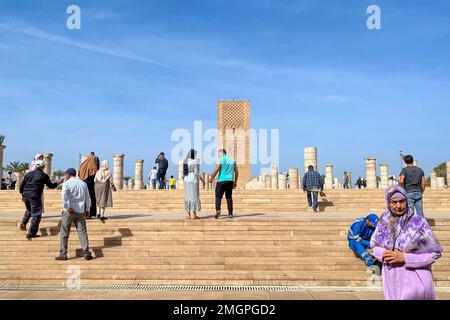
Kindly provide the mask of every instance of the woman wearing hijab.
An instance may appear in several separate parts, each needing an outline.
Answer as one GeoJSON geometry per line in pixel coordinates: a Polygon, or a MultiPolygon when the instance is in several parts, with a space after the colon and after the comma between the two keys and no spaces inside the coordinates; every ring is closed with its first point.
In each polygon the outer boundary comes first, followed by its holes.
{"type": "MultiPolygon", "coordinates": [[[[98,158],[94,155],[90,155],[86,160],[81,163],[79,171],[79,178],[87,184],[92,204],[96,204],[95,187],[95,182],[94,182],[97,171],[99,170],[98,165],[98,158]]],[[[92,217],[96,217],[97,213],[97,206],[91,204],[90,213],[87,219],[91,219],[92,217]]]]}
{"type": "Polygon", "coordinates": [[[388,209],[382,214],[371,240],[371,246],[375,257],[383,263],[382,280],[384,293],[386,300],[435,300],[435,293],[431,265],[440,258],[443,250],[433,233],[425,218],[415,214],[408,206],[406,192],[401,186],[393,186],[387,190],[386,197],[388,209]]]}
{"type": "Polygon", "coordinates": [[[111,179],[111,173],[109,169],[109,164],[107,160],[103,160],[101,167],[98,171],[95,176],[94,183],[95,181],[95,187],[96,203],[98,207],[98,211],[97,218],[103,221],[107,219],[104,215],[106,207],[113,207],[112,196],[112,190],[116,191],[111,179]]]}
{"type": "Polygon", "coordinates": [[[200,164],[198,159],[196,159],[196,151],[192,149],[188,154],[183,164],[184,194],[185,192],[185,207],[187,214],[187,219],[199,219],[196,213],[201,210],[201,205],[199,193],[199,180],[205,183],[203,179],[199,174],[200,170],[200,164]]]}

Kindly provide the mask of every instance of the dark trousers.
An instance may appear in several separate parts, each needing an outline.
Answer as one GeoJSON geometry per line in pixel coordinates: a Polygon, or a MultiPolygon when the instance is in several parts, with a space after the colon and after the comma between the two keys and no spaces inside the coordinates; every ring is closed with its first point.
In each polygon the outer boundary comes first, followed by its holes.
{"type": "Polygon", "coordinates": [[[28,232],[29,235],[34,236],[36,235],[39,229],[39,225],[42,217],[42,202],[40,197],[38,198],[25,198],[24,200],[26,208],[26,211],[23,218],[22,223],[23,225],[27,225],[31,217],[31,226],[28,232]]]}
{"type": "Polygon", "coordinates": [[[234,185],[234,181],[225,181],[221,182],[217,182],[215,192],[215,202],[216,212],[221,210],[221,203],[224,193],[226,198],[228,211],[229,214],[233,214],[233,206],[232,193],[234,185]]]}
{"type": "Polygon", "coordinates": [[[84,181],[87,185],[91,201],[90,213],[89,216],[91,217],[95,217],[97,214],[96,198],[95,193],[95,181],[94,183],[95,176],[89,176],[89,177],[84,180],[84,181]]]}
{"type": "Polygon", "coordinates": [[[166,185],[165,186],[165,181],[166,171],[159,171],[158,169],[157,176],[157,180],[159,184],[159,189],[165,189],[166,185]]]}

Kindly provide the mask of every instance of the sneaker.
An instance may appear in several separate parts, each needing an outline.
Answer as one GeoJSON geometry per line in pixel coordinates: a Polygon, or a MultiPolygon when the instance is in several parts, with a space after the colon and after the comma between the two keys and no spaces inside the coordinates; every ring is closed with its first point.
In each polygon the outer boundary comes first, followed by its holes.
{"type": "Polygon", "coordinates": [[[55,260],[63,261],[67,260],[67,256],[60,255],[56,257],[55,256],[55,260]]]}
{"type": "Polygon", "coordinates": [[[21,231],[26,231],[26,225],[25,225],[21,223],[20,228],[21,231]]]}
{"type": "Polygon", "coordinates": [[[27,234],[26,237],[29,241],[30,240],[34,238],[38,238],[41,236],[39,235],[33,235],[27,234]]]}
{"type": "Polygon", "coordinates": [[[100,217],[100,220],[103,221],[108,219],[109,218],[102,216],[104,217],[100,217]]]}
{"type": "Polygon", "coordinates": [[[221,212],[219,211],[217,211],[214,217],[216,219],[218,219],[221,214],[221,212]]]}
{"type": "Polygon", "coordinates": [[[88,261],[93,259],[93,257],[90,253],[89,255],[85,255],[84,258],[84,259],[88,261]]]}
{"type": "Polygon", "coordinates": [[[232,213],[230,213],[229,215],[228,213],[228,218],[233,218],[234,217],[232,213]]]}

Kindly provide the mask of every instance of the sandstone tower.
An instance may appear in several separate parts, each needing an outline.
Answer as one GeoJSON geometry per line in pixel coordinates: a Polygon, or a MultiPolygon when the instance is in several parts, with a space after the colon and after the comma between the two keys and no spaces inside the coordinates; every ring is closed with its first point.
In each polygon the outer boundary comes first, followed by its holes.
{"type": "Polygon", "coordinates": [[[219,100],[217,105],[218,113],[218,149],[225,149],[228,155],[235,159],[237,163],[239,171],[238,188],[244,188],[246,182],[251,181],[250,151],[250,100],[219,100]]]}

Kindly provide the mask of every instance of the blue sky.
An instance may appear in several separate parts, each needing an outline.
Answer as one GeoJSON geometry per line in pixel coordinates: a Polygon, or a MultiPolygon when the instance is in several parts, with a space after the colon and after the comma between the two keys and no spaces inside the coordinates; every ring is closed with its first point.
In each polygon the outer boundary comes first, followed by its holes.
{"type": "MultiPolygon", "coordinates": [[[[344,170],[351,170],[354,176],[364,175],[364,157],[373,156],[390,165],[390,175],[400,171],[399,149],[413,154],[427,173],[436,165],[450,159],[450,141],[448,133],[450,112],[450,1],[434,1],[432,6],[425,1],[390,1],[339,0],[290,1],[254,0],[128,1],[0,0],[0,133],[6,136],[5,161],[30,161],[36,152],[51,152],[55,154],[53,169],[64,169],[78,164],[78,154],[93,150],[102,158],[111,160],[114,153],[125,153],[125,174],[134,176],[134,160],[145,159],[145,172],[149,171],[155,155],[162,150],[169,152],[175,143],[170,140],[171,133],[178,128],[193,129],[194,120],[202,120],[205,127],[216,127],[216,101],[220,99],[251,99],[251,124],[253,128],[280,129],[280,165],[283,171],[291,167],[303,167],[303,148],[310,146],[318,146],[320,171],[330,162],[335,165],[335,174],[341,176],[344,170]],[[66,29],[66,7],[72,4],[80,5],[82,12],[82,30],[66,29]],[[366,25],[368,4],[378,4],[382,11],[382,30],[367,30],[366,25]]],[[[253,175],[259,174],[259,166],[253,166],[253,175]]],[[[172,163],[170,173],[174,174],[178,171],[172,163]]]]}

